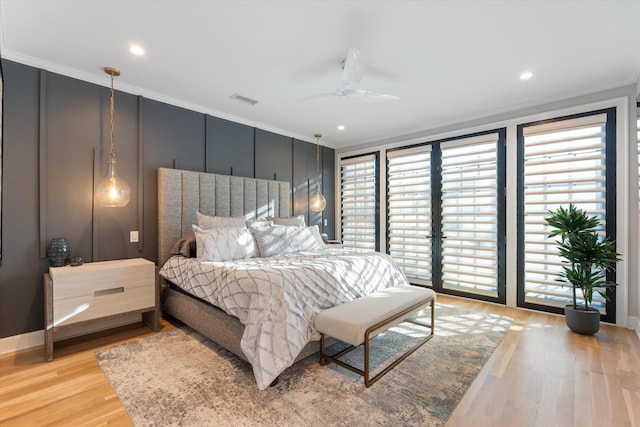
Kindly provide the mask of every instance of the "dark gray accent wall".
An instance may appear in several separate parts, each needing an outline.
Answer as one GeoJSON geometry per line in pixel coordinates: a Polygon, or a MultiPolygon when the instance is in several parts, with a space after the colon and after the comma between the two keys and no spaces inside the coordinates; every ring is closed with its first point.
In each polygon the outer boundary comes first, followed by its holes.
{"type": "Polygon", "coordinates": [[[304,215],[306,224],[312,225],[321,223],[321,215],[309,211],[309,201],[310,191],[315,188],[318,177],[316,177],[316,154],[315,145],[301,140],[293,139],[293,174],[292,195],[293,201],[292,205],[293,211],[293,215],[304,215]]]}
{"type": "Polygon", "coordinates": [[[254,137],[255,129],[249,126],[215,117],[211,116],[206,116],[206,139],[207,143],[206,152],[206,172],[229,175],[248,177],[254,177],[254,137]]]}
{"type": "MultiPolygon", "coordinates": [[[[43,329],[43,273],[48,270],[48,261],[43,257],[47,242],[54,237],[68,238],[73,253],[89,261],[142,257],[157,261],[157,167],[172,167],[200,171],[227,173],[234,167],[234,175],[255,176],[263,178],[293,181],[293,155],[292,138],[220,119],[174,106],[117,91],[115,95],[115,148],[118,172],[131,185],[132,200],[125,208],[106,208],[93,205],[93,189],[96,181],[104,176],[109,150],[109,89],[2,59],[4,75],[3,263],[0,267],[0,338],[43,329]],[[129,243],[129,233],[133,230],[140,230],[140,243],[129,243]]],[[[312,172],[298,170],[300,176],[316,172],[314,162],[312,172]]]]}
{"type": "Polygon", "coordinates": [[[94,261],[137,256],[137,248],[129,244],[129,230],[137,230],[136,212],[138,195],[137,180],[138,159],[137,97],[117,91],[115,99],[115,124],[114,143],[118,172],[131,186],[131,201],[126,207],[118,209],[105,208],[93,203],[93,189],[95,184],[105,176],[110,147],[109,89],[52,73],[45,73],[40,93],[44,128],[41,133],[41,152],[46,155],[40,159],[39,173],[41,177],[40,196],[41,211],[46,214],[41,224],[41,255],[49,240],[56,237],[65,237],[70,243],[72,254],[81,256],[85,261],[94,261]]]}
{"type": "Polygon", "coordinates": [[[40,75],[37,69],[3,60],[4,85],[3,90],[4,101],[3,154],[3,263],[0,269],[0,337],[10,336],[43,328],[43,306],[42,275],[48,268],[48,262],[39,257],[39,178],[38,167],[39,149],[38,145],[39,125],[39,93],[40,75]]]}
{"type": "Polygon", "coordinates": [[[152,100],[143,99],[142,106],[142,116],[143,154],[144,223],[140,234],[143,238],[144,244],[141,256],[151,260],[157,260],[157,168],[162,167],[183,169],[204,172],[205,162],[205,132],[204,125],[206,115],[152,100]]]}
{"type": "Polygon", "coordinates": [[[293,189],[292,176],[292,138],[259,129],[255,129],[255,178],[263,179],[287,181],[291,183],[293,189]]]}

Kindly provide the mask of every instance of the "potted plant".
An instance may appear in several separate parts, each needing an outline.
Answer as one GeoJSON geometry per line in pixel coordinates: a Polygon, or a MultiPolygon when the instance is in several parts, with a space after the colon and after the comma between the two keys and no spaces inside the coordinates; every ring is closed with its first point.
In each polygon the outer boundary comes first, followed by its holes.
{"type": "Polygon", "coordinates": [[[595,334],[599,330],[600,316],[599,310],[590,306],[595,291],[606,300],[610,300],[605,291],[617,285],[606,279],[606,273],[614,269],[616,263],[619,259],[619,255],[615,250],[615,242],[607,238],[603,238],[597,233],[600,222],[597,216],[589,216],[585,210],[579,209],[571,203],[568,208],[558,207],[555,212],[549,211],[550,215],[544,219],[552,228],[549,238],[559,236],[558,245],[558,252],[563,261],[562,270],[559,275],[558,281],[569,284],[573,290],[573,305],[565,305],[565,315],[567,326],[572,330],[579,333],[589,335],[595,334]],[[580,289],[585,305],[578,305],[576,289],[580,289]]]}

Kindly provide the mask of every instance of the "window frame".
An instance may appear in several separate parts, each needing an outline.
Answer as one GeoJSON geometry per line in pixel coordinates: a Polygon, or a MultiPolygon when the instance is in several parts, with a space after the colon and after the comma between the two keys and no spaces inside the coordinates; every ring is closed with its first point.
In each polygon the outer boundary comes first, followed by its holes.
{"type": "MultiPolygon", "coordinates": [[[[516,303],[517,307],[559,314],[563,314],[565,308],[525,301],[525,248],[524,244],[525,232],[525,187],[524,152],[525,146],[524,131],[525,127],[582,118],[606,113],[605,132],[605,206],[606,236],[613,240],[616,238],[617,198],[616,191],[617,173],[616,169],[617,153],[617,107],[609,107],[600,109],[517,124],[516,128],[517,152],[517,205],[516,209],[517,223],[517,259],[516,266],[517,272],[516,303]]],[[[601,316],[602,321],[616,323],[616,291],[608,288],[607,293],[609,300],[606,304],[606,313],[601,316]]],[[[607,273],[607,279],[615,282],[616,278],[615,270],[607,273]]]]}
{"type": "Polygon", "coordinates": [[[380,177],[379,154],[377,151],[369,152],[340,158],[338,163],[340,172],[339,189],[340,199],[339,197],[340,207],[340,238],[342,243],[344,244],[344,226],[343,189],[343,176],[342,172],[343,162],[348,161],[352,161],[359,158],[363,158],[373,156],[374,168],[374,243],[374,250],[379,252],[380,248],[379,236],[380,234],[380,203],[379,199],[380,189],[380,177]]]}

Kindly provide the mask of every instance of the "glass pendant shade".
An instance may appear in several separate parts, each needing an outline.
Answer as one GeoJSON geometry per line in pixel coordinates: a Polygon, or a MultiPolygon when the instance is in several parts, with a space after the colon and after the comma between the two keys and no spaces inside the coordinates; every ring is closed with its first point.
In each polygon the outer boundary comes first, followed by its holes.
{"type": "Polygon", "coordinates": [[[106,175],[103,180],[100,181],[96,189],[96,197],[99,204],[106,207],[124,207],[129,203],[131,195],[130,186],[125,180],[118,175],[116,168],[116,161],[114,159],[109,161],[106,175]]]}
{"type": "Polygon", "coordinates": [[[324,210],[326,206],[326,200],[322,193],[321,193],[319,189],[315,189],[317,190],[313,192],[311,196],[310,203],[310,207],[311,211],[316,212],[320,212],[324,210]]]}

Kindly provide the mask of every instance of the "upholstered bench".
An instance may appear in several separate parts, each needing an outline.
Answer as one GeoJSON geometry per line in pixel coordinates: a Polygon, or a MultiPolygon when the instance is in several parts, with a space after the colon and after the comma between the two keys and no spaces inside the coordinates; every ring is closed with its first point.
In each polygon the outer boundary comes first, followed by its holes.
{"type": "Polygon", "coordinates": [[[321,365],[332,362],[363,376],[367,388],[416,350],[432,337],[434,333],[434,306],[436,295],[434,291],[423,287],[407,285],[402,285],[381,290],[369,295],[332,307],[321,312],[316,317],[314,323],[315,327],[321,334],[321,365]],[[369,341],[380,333],[404,321],[412,323],[429,329],[429,334],[422,339],[383,370],[370,379],[369,364],[369,341]],[[359,369],[339,359],[341,357],[364,343],[364,369],[359,369]],[[325,354],[325,335],[352,345],[342,351],[333,355],[325,354]],[[422,310],[429,305],[431,309],[431,323],[427,324],[408,318],[412,315],[422,310]]]}

